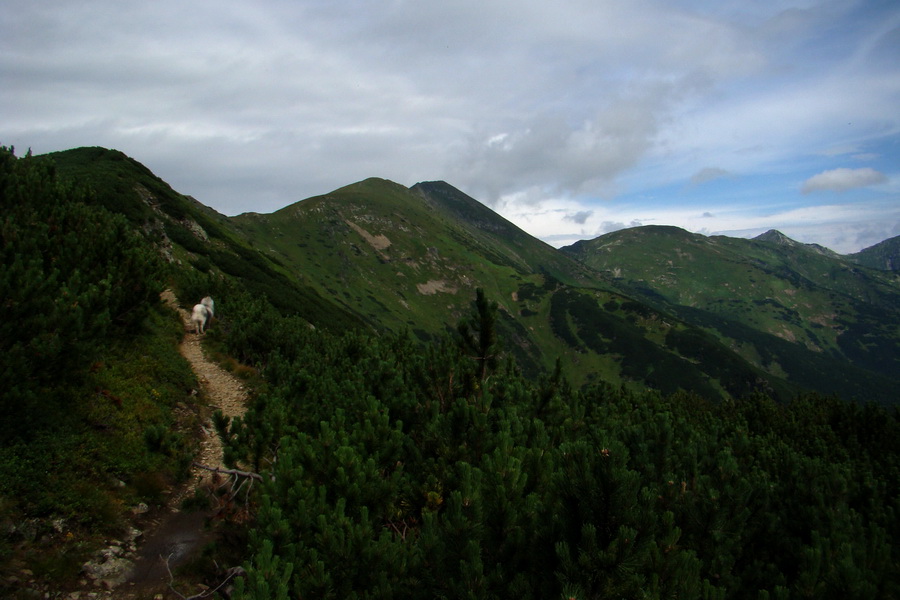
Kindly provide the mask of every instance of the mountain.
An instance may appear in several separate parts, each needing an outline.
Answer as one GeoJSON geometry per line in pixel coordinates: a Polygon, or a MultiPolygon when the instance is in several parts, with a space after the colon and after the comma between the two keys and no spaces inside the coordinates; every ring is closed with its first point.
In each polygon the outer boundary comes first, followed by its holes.
{"type": "Polygon", "coordinates": [[[249,213],[229,218],[175,191],[139,163],[121,153],[100,148],[83,148],[50,155],[62,175],[93,185],[105,206],[124,214],[158,243],[176,265],[202,283],[229,286],[268,299],[285,314],[296,314],[318,328],[408,332],[426,343],[455,330],[458,321],[472,312],[476,287],[499,305],[498,329],[508,352],[531,377],[551,371],[558,358],[574,385],[603,381],[636,389],[650,387],[669,393],[683,388],[713,398],[744,395],[759,389],[785,399],[805,389],[887,402],[897,356],[895,284],[879,274],[859,267],[821,247],[802,245],[772,231],[753,241],[696,236],[675,228],[644,228],[615,233],[559,251],[528,234],[446,182],[421,182],[410,188],[375,177],[288,206],[270,214],[249,213]]]}
{"type": "MultiPolygon", "coordinates": [[[[451,326],[466,312],[476,287],[481,287],[506,306],[518,284],[527,280],[540,282],[539,269],[528,260],[538,256],[548,262],[553,250],[495,215],[486,221],[483,214],[471,219],[460,218],[442,196],[432,192],[436,188],[446,192],[449,187],[421,183],[413,190],[389,181],[373,178],[335,190],[328,194],[301,201],[268,215],[246,214],[233,218],[234,227],[270,255],[275,257],[308,284],[365,319],[372,327],[399,330],[408,327],[425,340],[451,326]]],[[[578,274],[590,274],[589,270],[565,257],[554,256],[553,272],[561,278],[575,279],[578,274]]]]}
{"type": "MultiPolygon", "coordinates": [[[[61,178],[91,188],[97,201],[111,211],[123,214],[152,241],[156,244],[178,274],[185,277],[216,272],[222,281],[237,282],[237,287],[252,295],[265,295],[271,303],[285,313],[298,314],[309,321],[326,324],[338,329],[361,326],[359,318],[318,294],[315,289],[301,282],[281,265],[253,248],[253,243],[235,230],[229,219],[190,197],[178,193],[139,162],[118,151],[95,147],[87,147],[48,154],[61,178]]],[[[212,290],[199,289],[196,294],[205,295],[212,290]]]]}
{"type": "MultiPolygon", "coordinates": [[[[582,243],[578,261],[539,242],[444,182],[409,187],[370,179],[270,214],[228,218],[173,190],[137,162],[111,150],[84,149],[52,157],[17,157],[4,148],[0,153],[0,186],[4,258],[0,379],[0,597],[77,597],[118,594],[148,597],[181,590],[235,588],[242,597],[621,597],[807,597],[897,597],[900,425],[897,410],[802,393],[781,337],[785,378],[768,373],[725,345],[720,329],[694,326],[677,311],[721,326],[729,311],[704,308],[712,286],[739,289],[756,311],[755,294],[768,294],[793,326],[788,300],[833,301],[834,320],[863,321],[849,310],[870,310],[891,327],[892,274],[869,270],[773,234],[761,240],[708,240],[674,228],[620,233],[611,245],[582,243]],[[212,413],[221,397],[178,349],[200,350],[241,378],[251,398],[241,418],[212,413]],[[188,302],[211,290],[218,316],[208,336],[187,335],[166,287],[188,302]],[[150,582],[155,548],[197,536],[150,582]],[[606,274],[584,263],[612,254],[615,267],[606,274]],[[223,453],[200,452],[213,428],[223,453]],[[458,313],[464,320],[455,338],[442,336],[458,313]],[[498,340],[519,362],[496,360],[498,340]],[[217,472],[202,485],[191,465],[217,472]],[[554,373],[528,373],[559,356],[554,373]],[[118,573],[142,573],[119,589],[118,573]],[[641,256],[642,246],[668,256],[641,256]],[[415,326],[417,336],[392,333],[415,326]]],[[[728,343],[743,351],[758,341],[770,313],[730,320],[728,343]]],[[[851,358],[834,355],[829,366],[849,379],[851,358]]],[[[885,344],[889,333],[872,331],[858,340],[865,346],[885,344]]]]}
{"type": "MultiPolygon", "coordinates": [[[[266,298],[286,314],[297,314],[317,328],[409,332],[424,343],[453,331],[460,319],[472,314],[476,287],[499,304],[498,330],[507,352],[532,377],[551,371],[558,360],[574,385],[601,381],[636,389],[651,387],[670,393],[684,388],[710,398],[742,395],[761,389],[786,398],[800,389],[750,364],[707,333],[618,292],[603,275],[530,236],[477,201],[444,182],[424,182],[409,188],[381,179],[367,179],[264,215],[251,213],[228,218],[175,191],[139,163],[121,153],[100,148],[83,148],[50,155],[62,176],[93,186],[104,205],[129,217],[169,257],[180,281],[202,295],[211,287],[227,296],[235,290],[266,298]]],[[[228,298],[224,297],[221,311],[227,316],[228,298]]]]}
{"type": "Polygon", "coordinates": [[[424,342],[450,330],[470,310],[475,289],[479,287],[500,304],[500,329],[509,349],[526,372],[536,374],[551,369],[557,358],[562,358],[567,371],[577,384],[602,380],[633,386],[650,386],[669,392],[684,388],[712,397],[744,394],[760,388],[786,394],[788,387],[777,378],[745,363],[716,340],[618,293],[599,274],[531,236],[445,182],[420,183],[409,189],[382,179],[368,179],[325,195],[304,200],[268,215],[246,214],[234,218],[236,228],[323,295],[334,299],[377,329],[410,330],[424,342]],[[700,352],[709,357],[704,365],[698,356],[700,352]],[[690,345],[683,340],[696,337],[690,345]]]}
{"type": "Polygon", "coordinates": [[[876,269],[895,272],[900,271],[900,235],[881,242],[858,252],[846,256],[847,259],[857,264],[871,268],[876,269]]]}
{"type": "Polygon", "coordinates": [[[561,249],[565,253],[610,276],[621,291],[708,331],[758,367],[811,389],[834,392],[845,396],[891,402],[900,371],[900,287],[896,276],[866,269],[820,246],[801,244],[773,230],[753,240],[694,234],[675,227],[646,226],[614,232],[561,249]]]}
{"type": "Polygon", "coordinates": [[[411,329],[425,340],[449,327],[467,311],[476,287],[482,287],[509,311],[514,312],[515,295],[521,285],[543,285],[547,277],[573,285],[603,287],[596,273],[529,235],[463,193],[442,182],[420,183],[409,189],[387,180],[369,179],[324,195],[304,200],[268,215],[246,214],[233,218],[234,227],[312,286],[364,318],[375,328],[411,329]]]}
{"type": "Polygon", "coordinates": [[[551,246],[531,236],[478,201],[445,182],[418,183],[410,190],[422,195],[427,203],[442,215],[447,222],[451,222],[464,229],[473,239],[478,241],[487,251],[503,257],[502,261],[515,266],[524,272],[546,274],[568,285],[595,287],[603,287],[607,285],[598,278],[597,273],[570,259],[551,246]]]}
{"type": "Polygon", "coordinates": [[[768,231],[753,238],[754,240],[771,244],[783,246],[787,248],[803,248],[810,251],[829,256],[837,259],[840,255],[833,251],[825,247],[818,244],[804,244],[796,241],[788,237],[778,230],[768,230],[768,231]]]}

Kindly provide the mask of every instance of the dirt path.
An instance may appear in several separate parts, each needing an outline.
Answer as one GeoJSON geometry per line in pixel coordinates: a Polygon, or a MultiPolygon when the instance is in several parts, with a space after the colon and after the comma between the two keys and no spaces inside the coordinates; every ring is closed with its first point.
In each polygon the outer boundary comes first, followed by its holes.
{"type": "MultiPolygon", "coordinates": [[[[163,598],[178,598],[168,587],[170,579],[169,568],[173,569],[183,563],[213,537],[203,525],[208,514],[201,512],[181,512],[180,507],[183,500],[191,496],[213,476],[211,472],[193,467],[190,481],[174,491],[160,515],[146,523],[144,532],[136,541],[131,558],[134,565],[113,584],[98,581],[99,590],[92,595],[80,595],[75,598],[108,598],[120,600],[163,598]],[[160,557],[168,557],[168,566],[165,560],[160,557]]],[[[229,417],[242,416],[246,411],[247,392],[240,381],[205,356],[201,344],[201,338],[190,330],[190,314],[179,306],[171,289],[162,293],[162,300],[179,312],[186,332],[179,347],[181,354],[188,360],[201,386],[208,404],[213,411],[217,409],[229,417]]],[[[210,467],[222,467],[222,444],[210,420],[203,423],[201,444],[194,461],[210,467]]]]}
{"type": "MultiPolygon", "coordinates": [[[[191,332],[185,335],[179,347],[180,352],[189,362],[203,389],[211,410],[221,410],[224,415],[231,418],[244,415],[246,408],[247,393],[242,383],[236,378],[204,355],[201,344],[201,337],[191,332]]],[[[206,434],[201,442],[201,448],[195,461],[211,467],[221,467],[223,451],[221,441],[214,431],[211,423],[205,423],[204,428],[206,434]]],[[[186,331],[191,329],[189,312],[179,307],[172,290],[166,290],[162,295],[163,300],[178,311],[182,318],[186,331]]],[[[197,487],[211,476],[210,472],[200,471],[200,478],[196,478],[191,489],[185,489],[182,497],[192,494],[197,487]]]]}

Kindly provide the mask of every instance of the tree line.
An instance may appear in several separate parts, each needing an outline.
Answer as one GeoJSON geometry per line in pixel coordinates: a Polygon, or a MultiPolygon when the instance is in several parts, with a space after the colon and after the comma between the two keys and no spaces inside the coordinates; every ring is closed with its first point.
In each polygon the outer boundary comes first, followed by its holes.
{"type": "Polygon", "coordinates": [[[268,383],[243,420],[218,419],[230,465],[250,465],[264,476],[249,541],[248,578],[239,582],[238,597],[247,598],[613,598],[897,598],[900,423],[896,411],[809,394],[784,405],[759,394],[718,404],[688,393],[629,392],[603,384],[573,390],[560,368],[536,381],[527,379],[503,355],[492,325],[494,305],[479,294],[456,335],[426,347],[407,335],[329,334],[277,314],[260,299],[245,298],[228,323],[231,351],[261,365],[268,383]]]}

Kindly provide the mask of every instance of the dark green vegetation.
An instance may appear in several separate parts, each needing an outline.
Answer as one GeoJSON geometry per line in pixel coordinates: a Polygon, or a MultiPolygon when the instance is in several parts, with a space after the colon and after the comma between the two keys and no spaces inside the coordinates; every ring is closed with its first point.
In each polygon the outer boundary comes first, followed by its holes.
{"type": "Polygon", "coordinates": [[[62,540],[51,524],[61,517],[80,535],[116,527],[124,507],[141,500],[153,502],[163,487],[184,474],[191,435],[173,407],[196,410],[188,395],[195,382],[174,348],[182,328],[157,297],[167,285],[188,303],[211,293],[217,302],[217,327],[208,339],[236,359],[262,370],[266,379],[245,419],[217,423],[226,442],[228,462],[263,474],[248,502],[253,514],[243,597],[737,597],[898,597],[898,420],[896,409],[898,344],[896,276],[852,264],[832,253],[771,236],[755,241],[696,237],[679,230],[645,228],[586,243],[577,259],[541,243],[444,182],[423,183],[409,188],[373,178],[268,214],[227,218],[174,191],[137,162],[113,150],[84,148],[36,158],[3,153],[3,409],[0,445],[0,517],[5,523],[0,553],[5,560],[23,540],[58,550],[59,558],[38,569],[49,577],[76,572],[84,546],[62,540]],[[34,534],[6,525],[41,522],[34,534]]]}
{"type": "Polygon", "coordinates": [[[139,163],[117,151],[100,148],[81,148],[47,155],[54,162],[61,179],[75,181],[89,185],[98,203],[126,216],[134,228],[139,228],[172,264],[171,275],[176,278],[180,289],[194,297],[229,289],[234,292],[241,291],[254,296],[263,295],[284,313],[299,313],[312,322],[328,323],[337,328],[358,327],[359,321],[320,296],[309,287],[300,283],[276,261],[264,256],[234,230],[228,219],[189,197],[179,194],[139,163]]]}
{"type": "MultiPolygon", "coordinates": [[[[259,469],[265,475],[250,540],[249,579],[240,581],[238,598],[801,598],[891,598],[900,593],[897,569],[900,498],[900,420],[880,408],[809,395],[783,406],[760,394],[727,403],[712,403],[690,394],[632,393],[604,383],[575,391],[561,372],[530,382],[505,360],[489,361],[504,345],[491,332],[493,306],[481,294],[460,334],[429,346],[426,352],[409,336],[328,335],[286,323],[291,335],[277,339],[260,320],[260,306],[234,317],[244,328],[257,329],[255,354],[268,347],[265,374],[269,387],[243,420],[219,423],[231,461],[259,469]]],[[[279,318],[271,309],[263,322],[279,318]]]]}
{"type": "Polygon", "coordinates": [[[769,242],[693,236],[675,228],[639,228],[581,243],[560,252],[534,238],[445,182],[420,183],[410,188],[373,178],[292,205],[268,215],[247,214],[229,219],[174,191],[138,163],[115,151],[86,147],[51,155],[62,175],[93,183],[104,206],[117,206],[174,261],[176,283],[189,297],[243,293],[268,299],[282,314],[299,316],[315,326],[337,331],[362,328],[379,332],[409,333],[427,343],[454,329],[479,286],[498,304],[498,329],[524,373],[535,378],[562,360],[574,386],[602,380],[638,391],[649,386],[667,393],[681,388],[715,400],[759,390],[785,401],[803,390],[892,405],[896,400],[900,354],[900,286],[895,275],[862,268],[825,249],[795,243],[774,232],[769,242]]]}
{"type": "Polygon", "coordinates": [[[617,287],[637,299],[712,334],[758,368],[807,389],[886,404],[896,403],[900,378],[900,279],[895,273],[864,268],[821,247],[797,243],[774,231],[752,240],[696,235],[677,228],[649,226],[616,232],[566,247],[562,251],[613,278],[617,287]]]}
{"type": "Polygon", "coordinates": [[[0,147],[0,234],[3,269],[0,273],[0,520],[0,563],[14,568],[22,558],[35,574],[52,579],[74,576],[90,549],[86,537],[120,528],[122,510],[138,502],[156,503],[165,487],[187,474],[191,418],[181,419],[182,429],[173,427],[175,404],[186,401],[195,382],[192,373],[176,351],[182,327],[159,302],[164,267],[158,254],[124,217],[104,208],[89,189],[59,180],[50,161],[32,157],[16,158],[10,149],[0,147]]]}

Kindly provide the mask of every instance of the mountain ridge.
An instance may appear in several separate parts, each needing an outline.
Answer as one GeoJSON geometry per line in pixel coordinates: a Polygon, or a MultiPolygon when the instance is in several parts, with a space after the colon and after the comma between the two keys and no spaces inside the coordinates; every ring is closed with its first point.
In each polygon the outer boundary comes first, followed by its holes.
{"type": "Polygon", "coordinates": [[[863,249],[859,252],[847,255],[847,258],[860,265],[880,270],[893,271],[895,272],[900,271],[900,235],[883,241],[869,247],[863,249]]]}
{"type": "Polygon", "coordinates": [[[274,214],[228,218],[175,191],[127,157],[100,149],[47,158],[2,156],[4,287],[3,418],[0,440],[0,594],[18,597],[146,596],[202,588],[261,598],[282,597],[718,597],[895,597],[900,441],[894,379],[880,374],[877,359],[895,360],[894,277],[794,245],[694,235],[675,228],[637,229],[579,245],[581,263],[514,229],[448,184],[411,190],[384,180],[365,180],[274,214]],[[216,409],[178,351],[185,318],[160,301],[164,289],[175,290],[184,303],[210,293],[217,300],[214,326],[204,334],[187,333],[193,345],[244,381],[250,402],[241,418],[216,409]],[[210,487],[185,499],[175,525],[139,533],[157,519],[152,507],[173,503],[172,485],[191,477],[190,466],[217,471],[210,487]],[[160,566],[160,588],[116,586],[135,552],[160,566]],[[185,537],[203,523],[204,551],[159,562],[157,549],[185,537]],[[222,440],[226,470],[196,464],[200,432],[222,440]],[[772,323],[804,340],[766,332],[772,323]],[[819,350],[797,351],[818,336],[819,350]],[[603,271],[584,264],[609,259],[603,271]]]}
{"type": "Polygon", "coordinates": [[[651,226],[616,232],[558,250],[532,236],[445,181],[421,182],[410,187],[373,177],[286,206],[269,214],[247,213],[227,218],[189,197],[178,194],[134,160],[103,149],[78,149],[53,156],[63,172],[81,180],[115,175],[111,196],[118,194],[118,208],[142,228],[155,227],[176,258],[204,274],[235,278],[269,297],[286,312],[296,311],[316,327],[364,327],[376,330],[409,331],[425,343],[453,330],[453,324],[471,310],[475,289],[481,288],[500,305],[500,326],[511,353],[530,374],[546,373],[560,356],[578,385],[601,380],[673,391],[681,385],[710,397],[748,394],[758,385],[786,397],[802,388],[890,400],[875,388],[895,381],[887,374],[897,354],[889,324],[879,329],[875,316],[865,317],[865,328],[840,312],[871,313],[889,307],[896,291],[892,282],[819,247],[800,244],[774,231],[753,240],[694,234],[673,226],[651,226]],[[682,278],[694,252],[712,265],[724,261],[742,265],[744,279],[734,282],[708,268],[704,285],[682,278]],[[738,306],[722,291],[747,296],[740,308],[753,318],[737,319],[721,307],[702,306],[706,300],[738,306]],[[656,273],[632,255],[637,247],[670,264],[656,273]],[[146,211],[147,195],[123,203],[122,199],[143,186],[164,210],[146,211]],[[764,293],[745,278],[750,271],[770,288],[764,293]],[[840,288],[821,286],[821,277],[842,281],[840,288]],[[853,368],[829,379],[845,359],[853,368]],[[838,343],[837,322],[852,334],[838,343]],[[799,309],[804,302],[813,304],[810,315],[799,309]],[[787,260],[783,248],[790,248],[795,257],[787,260]],[[863,373],[876,373],[867,384],[863,373]],[[846,300],[863,294],[867,300],[846,300]]]}
{"type": "Polygon", "coordinates": [[[621,289],[661,310],[669,311],[715,335],[727,344],[736,345],[745,358],[771,372],[781,372],[787,363],[793,364],[794,377],[808,384],[831,380],[834,390],[850,391],[842,375],[836,376],[841,360],[878,374],[879,386],[895,380],[900,350],[894,331],[900,324],[900,312],[897,308],[900,291],[896,276],[862,268],[837,254],[791,240],[775,231],[753,240],[694,234],[676,228],[652,226],[621,230],[567,247],[561,250],[612,276],[621,289]]]}

